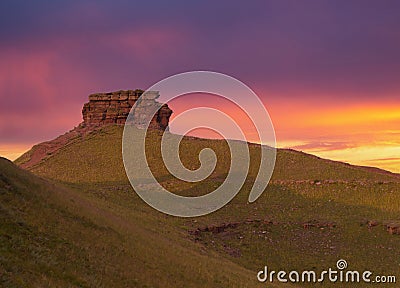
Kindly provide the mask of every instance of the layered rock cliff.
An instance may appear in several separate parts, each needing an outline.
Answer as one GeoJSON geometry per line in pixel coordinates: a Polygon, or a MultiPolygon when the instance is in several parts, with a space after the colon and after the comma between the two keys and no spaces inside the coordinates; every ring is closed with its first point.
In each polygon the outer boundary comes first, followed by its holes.
{"type": "MultiPolygon", "coordinates": [[[[89,127],[113,124],[123,125],[124,124],[133,105],[136,103],[143,92],[142,90],[123,90],[109,93],[98,93],[89,95],[89,102],[84,104],[82,112],[83,118],[83,126],[89,127]]],[[[137,113],[145,117],[149,113],[144,109],[150,105],[158,105],[160,107],[150,122],[150,128],[164,130],[167,128],[172,111],[167,104],[161,104],[156,101],[158,97],[158,93],[154,91],[148,91],[141,101],[147,101],[146,105],[141,105],[137,109],[141,109],[137,113]]]]}

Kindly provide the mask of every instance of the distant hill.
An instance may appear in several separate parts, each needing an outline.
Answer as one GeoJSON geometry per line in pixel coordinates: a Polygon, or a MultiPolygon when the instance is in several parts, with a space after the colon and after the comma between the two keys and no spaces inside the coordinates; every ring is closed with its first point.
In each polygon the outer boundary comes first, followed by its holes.
{"type": "MultiPolygon", "coordinates": [[[[122,160],[122,137],[123,127],[115,125],[102,127],[93,131],[79,134],[70,132],[52,141],[37,145],[30,151],[21,156],[15,163],[39,175],[62,181],[73,182],[127,181],[122,160]],[[49,147],[57,146],[57,150],[52,150],[38,161],[31,161],[39,154],[43,154],[43,144],[49,147]],[[64,138],[70,138],[66,141],[59,141],[64,138]]],[[[400,181],[400,175],[376,168],[356,166],[340,162],[324,159],[298,151],[287,149],[278,149],[277,160],[272,180],[277,181],[325,181],[329,182],[346,181],[354,181],[358,182],[367,181],[400,181]]],[[[230,165],[229,148],[223,140],[215,140],[190,137],[185,137],[181,146],[181,152],[182,160],[190,166],[198,166],[198,152],[203,148],[208,147],[213,148],[220,157],[218,165],[213,177],[223,177],[228,170],[230,165]]],[[[154,172],[161,174],[167,173],[160,158],[160,151],[159,146],[161,131],[150,131],[148,153],[149,159],[153,159],[154,172]]],[[[250,151],[253,162],[250,168],[249,179],[255,178],[257,171],[257,164],[259,160],[259,145],[250,143],[250,151]]]]}
{"type": "MultiPolygon", "coordinates": [[[[168,174],[160,158],[159,145],[161,133],[167,128],[172,111],[168,106],[157,101],[159,95],[158,91],[147,91],[137,90],[122,90],[105,93],[96,93],[88,96],[89,102],[85,103],[82,110],[83,122],[70,131],[52,140],[37,144],[15,161],[16,164],[39,175],[58,180],[72,182],[127,181],[123,167],[121,151],[123,126],[130,111],[135,104],[142,103],[135,108],[138,115],[147,115],[147,107],[160,107],[156,114],[149,120],[149,127],[151,132],[149,136],[149,158],[154,159],[153,166],[156,175],[168,174]]],[[[330,183],[341,181],[398,181],[400,176],[377,168],[364,168],[327,160],[292,150],[279,149],[273,180],[278,181],[326,181],[330,183]]],[[[212,147],[220,157],[217,169],[214,173],[212,179],[224,177],[229,169],[230,162],[228,147],[224,141],[185,137],[182,146],[181,155],[189,166],[199,165],[197,153],[204,147],[212,147]]],[[[259,145],[250,144],[252,163],[248,180],[253,180],[258,171],[259,145]]]]}

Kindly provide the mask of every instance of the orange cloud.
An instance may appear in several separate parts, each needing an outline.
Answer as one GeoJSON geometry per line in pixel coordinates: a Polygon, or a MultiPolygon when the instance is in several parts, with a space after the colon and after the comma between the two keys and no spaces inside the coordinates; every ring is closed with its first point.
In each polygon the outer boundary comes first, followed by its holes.
{"type": "Polygon", "coordinates": [[[397,159],[400,155],[400,119],[400,103],[384,104],[377,101],[358,105],[329,102],[324,104],[318,103],[317,105],[300,103],[292,103],[291,107],[283,113],[283,109],[272,110],[272,114],[279,113],[276,128],[278,137],[278,141],[289,147],[330,159],[348,162],[353,164],[375,166],[395,172],[400,172],[400,163],[397,159]]]}
{"type": "Polygon", "coordinates": [[[352,148],[356,146],[354,143],[340,142],[307,142],[309,143],[299,145],[291,146],[290,147],[290,148],[303,151],[304,150],[316,152],[326,151],[339,150],[345,149],[352,148]]]}

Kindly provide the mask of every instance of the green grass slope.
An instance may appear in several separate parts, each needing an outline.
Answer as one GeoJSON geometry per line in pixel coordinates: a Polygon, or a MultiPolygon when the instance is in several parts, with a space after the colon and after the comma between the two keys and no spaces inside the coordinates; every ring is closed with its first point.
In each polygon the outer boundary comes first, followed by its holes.
{"type": "MultiPolygon", "coordinates": [[[[127,238],[110,238],[101,248],[110,251],[108,247],[136,245],[134,249],[126,249],[143,265],[135,266],[134,260],[117,264],[113,262],[115,255],[104,258],[102,254],[93,255],[93,261],[98,261],[107,267],[117,265],[120,272],[130,270],[137,278],[137,285],[164,286],[159,282],[150,282],[149,275],[167,274],[176,287],[218,287],[245,286],[266,287],[256,281],[256,273],[266,265],[275,270],[321,270],[335,267],[337,260],[342,258],[348,261],[350,269],[371,270],[376,275],[395,275],[400,282],[400,236],[386,233],[387,223],[400,222],[400,187],[399,176],[388,172],[331,161],[291,150],[278,150],[277,164],[270,184],[263,195],[254,203],[248,205],[247,198],[257,170],[259,145],[250,145],[252,163],[247,181],[239,194],[225,207],[209,215],[193,219],[169,217],[154,210],[138,198],[130,186],[124,172],[121,153],[122,128],[110,126],[95,132],[63,148],[31,169],[33,173],[63,183],[77,198],[74,203],[91,203],[90,208],[81,205],[75,210],[85,214],[93,210],[97,211],[84,219],[96,219],[95,224],[101,227],[111,227],[127,238]],[[153,248],[153,256],[142,256],[151,253],[146,249],[150,243],[153,248]],[[120,223],[121,227],[117,229],[109,221],[120,223]],[[118,215],[119,221],[114,220],[110,215],[118,215]],[[136,244],[128,244],[132,238],[136,244]],[[186,252],[177,253],[177,249],[186,252]]],[[[159,160],[158,133],[154,132],[150,135],[149,148],[150,166],[162,185],[180,195],[199,195],[207,193],[222,183],[226,174],[229,161],[227,143],[217,140],[186,138],[181,145],[182,162],[191,170],[199,166],[198,153],[202,148],[209,147],[215,151],[219,160],[216,169],[210,177],[200,183],[185,183],[171,177],[159,160]]],[[[338,284],[326,282],[322,287],[342,287],[338,284]]],[[[348,285],[354,287],[365,287],[364,283],[348,285]]],[[[88,239],[89,247],[95,245],[93,239],[88,239]]],[[[67,225],[63,233],[72,234],[67,225]]],[[[396,287],[396,284],[387,284],[380,287],[396,287]]],[[[103,239],[97,235],[95,239],[103,239]]]]}
{"type": "Polygon", "coordinates": [[[79,189],[67,188],[40,178],[18,168],[8,160],[0,159],[0,287],[222,287],[256,287],[253,273],[228,259],[219,257],[217,251],[205,250],[202,246],[188,238],[185,230],[178,229],[175,220],[171,217],[166,217],[141,204],[139,200],[131,194],[127,196],[122,190],[115,194],[110,202],[79,189]]]}
{"type": "MultiPolygon", "coordinates": [[[[109,126],[99,130],[97,130],[62,148],[47,159],[28,169],[36,174],[61,181],[78,183],[91,182],[126,181],[126,176],[122,160],[122,138],[123,126],[109,126]]],[[[377,169],[349,165],[344,163],[323,159],[304,153],[286,149],[278,149],[277,160],[272,180],[277,181],[327,180],[338,181],[400,181],[400,175],[377,169]]],[[[225,175],[228,170],[230,161],[229,148],[223,140],[213,140],[189,137],[182,141],[180,150],[183,163],[189,168],[194,169],[199,167],[198,154],[201,149],[208,147],[212,148],[219,157],[216,170],[213,174],[214,178],[225,175]]],[[[148,158],[155,175],[161,176],[168,174],[160,159],[159,141],[161,136],[158,131],[151,131],[147,147],[148,158]]],[[[259,151],[259,145],[251,144],[250,151],[252,162],[249,175],[249,180],[254,179],[258,171],[259,151]]],[[[28,152],[15,161],[19,166],[29,158],[30,152],[28,152]]]]}

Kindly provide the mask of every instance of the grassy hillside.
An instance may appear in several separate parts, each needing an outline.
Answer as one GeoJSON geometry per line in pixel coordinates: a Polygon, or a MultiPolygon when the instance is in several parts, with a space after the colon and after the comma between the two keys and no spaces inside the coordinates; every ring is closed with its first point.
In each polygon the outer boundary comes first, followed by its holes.
{"type": "Polygon", "coordinates": [[[175,219],[156,213],[141,203],[133,194],[125,195],[124,204],[120,202],[123,192],[118,190],[113,201],[104,201],[99,197],[61,186],[40,178],[18,168],[7,160],[0,158],[0,287],[7,287],[214,287],[255,287],[253,273],[227,259],[219,257],[217,252],[205,249],[188,238],[185,230],[179,229],[175,219]]]}
{"type": "MultiPolygon", "coordinates": [[[[88,135],[84,139],[76,140],[31,169],[33,173],[51,179],[67,187],[64,194],[49,191],[45,199],[53,199],[49,195],[56,195],[57,209],[72,209],[72,214],[92,222],[98,229],[85,227],[82,223],[72,225],[68,222],[60,228],[61,219],[48,226],[55,230],[47,231],[52,235],[61,235],[67,239],[73,235],[77,251],[85,251],[90,255],[74,262],[85,268],[71,268],[76,277],[91,287],[96,282],[86,274],[106,273],[96,285],[108,287],[114,272],[121,280],[121,286],[129,282],[131,286],[170,287],[244,287],[248,286],[266,287],[256,281],[256,273],[266,265],[275,270],[321,270],[335,267],[336,261],[341,258],[347,260],[350,269],[369,270],[382,275],[395,275],[400,282],[400,236],[387,233],[385,224],[400,221],[400,183],[398,175],[372,169],[326,160],[291,150],[279,150],[273,178],[265,193],[253,204],[247,204],[248,193],[257,170],[258,145],[250,145],[252,165],[247,182],[237,197],[222,209],[209,215],[193,219],[169,217],[154,210],[137,197],[128,182],[123,169],[121,153],[122,127],[108,127],[88,135]]],[[[216,170],[208,179],[200,183],[184,183],[170,177],[159,160],[158,133],[154,131],[149,137],[149,154],[152,169],[164,186],[181,195],[200,195],[210,191],[222,183],[230,160],[227,156],[228,149],[224,141],[186,138],[181,145],[182,158],[187,167],[193,169],[199,167],[197,153],[204,147],[213,148],[219,158],[216,170]]],[[[53,211],[41,219],[64,218],[53,211]]],[[[324,283],[323,287],[342,287],[338,284],[324,283]]],[[[396,287],[396,284],[387,284],[380,287],[396,287]]],[[[361,283],[350,287],[366,287],[361,283]]]]}
{"type": "MultiPolygon", "coordinates": [[[[30,168],[35,174],[62,181],[75,183],[90,182],[126,181],[125,171],[123,167],[121,149],[123,127],[117,126],[109,126],[99,130],[95,131],[79,139],[75,139],[71,144],[64,147],[44,161],[30,168]]],[[[370,169],[318,158],[318,157],[288,149],[278,149],[277,160],[272,180],[277,181],[325,180],[342,181],[354,181],[358,182],[367,181],[400,181],[400,176],[377,169],[370,169]]],[[[224,176],[228,171],[230,160],[228,147],[224,141],[204,139],[190,137],[184,139],[181,144],[181,154],[182,160],[186,167],[193,169],[199,167],[198,154],[200,150],[206,147],[212,148],[219,157],[217,167],[212,178],[224,176]]],[[[160,152],[159,141],[161,136],[160,132],[152,131],[149,137],[147,155],[155,175],[161,176],[168,174],[160,159],[160,152]]],[[[249,175],[249,180],[254,179],[258,171],[259,151],[259,145],[251,144],[250,151],[252,162],[249,175]]],[[[19,166],[29,158],[30,151],[15,161],[19,166]]]]}

